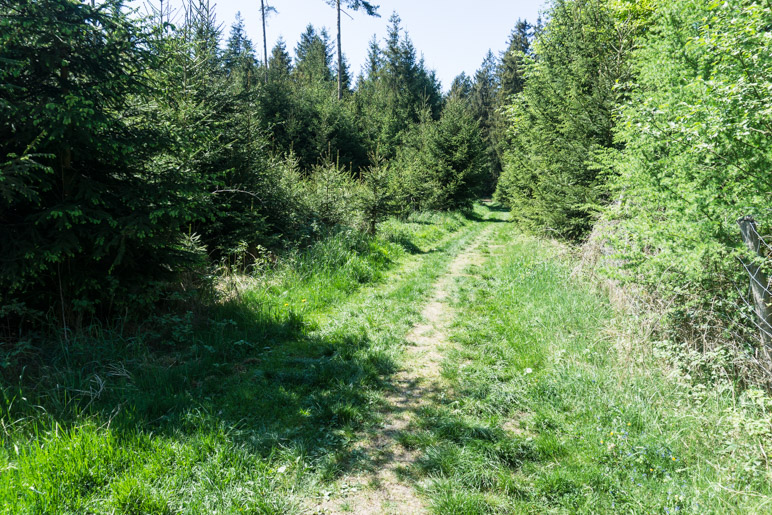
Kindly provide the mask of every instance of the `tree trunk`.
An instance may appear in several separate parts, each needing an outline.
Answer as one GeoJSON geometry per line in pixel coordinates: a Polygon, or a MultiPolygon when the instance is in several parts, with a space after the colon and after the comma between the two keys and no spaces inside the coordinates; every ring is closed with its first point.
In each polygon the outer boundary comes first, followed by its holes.
{"type": "Polygon", "coordinates": [[[341,100],[342,96],[342,59],[341,36],[341,11],[340,0],[336,0],[337,8],[337,39],[338,61],[337,79],[338,93],[338,100],[341,100]]]}
{"type": "Polygon", "coordinates": [[[264,69],[265,73],[264,80],[267,85],[268,81],[268,63],[267,48],[266,25],[265,0],[261,0],[261,7],[262,25],[263,33],[264,55],[264,69]]]}
{"type": "MultiPolygon", "coordinates": [[[[746,267],[750,276],[751,282],[751,290],[756,312],[759,319],[759,323],[762,343],[767,347],[766,352],[769,352],[769,347],[772,346],[772,320],[770,316],[770,303],[772,299],[767,288],[768,284],[768,279],[766,275],[756,263],[752,262],[746,267]]],[[[750,216],[746,216],[739,219],[738,223],[744,241],[750,251],[758,256],[762,256],[760,239],[756,227],[755,220],[750,216]]]]}

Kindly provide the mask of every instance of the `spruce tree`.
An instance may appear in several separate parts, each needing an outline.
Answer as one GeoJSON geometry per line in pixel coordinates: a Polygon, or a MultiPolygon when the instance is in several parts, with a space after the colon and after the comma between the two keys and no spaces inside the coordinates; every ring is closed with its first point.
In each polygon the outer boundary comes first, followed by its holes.
{"type": "Polygon", "coordinates": [[[0,301],[4,304],[14,300],[45,312],[52,308],[68,324],[92,313],[136,307],[152,300],[158,292],[153,285],[181,263],[175,247],[178,229],[194,216],[186,209],[198,181],[160,159],[173,142],[165,128],[155,124],[149,71],[160,67],[148,29],[125,14],[120,0],[106,0],[98,6],[71,0],[20,0],[0,8],[0,95],[0,207],[0,301]]]}
{"type": "Polygon", "coordinates": [[[486,150],[487,170],[487,180],[489,193],[493,193],[497,181],[501,171],[501,164],[495,149],[495,143],[494,134],[497,108],[497,98],[499,94],[498,69],[498,63],[493,53],[489,50],[476,74],[470,97],[470,103],[473,115],[480,125],[481,133],[486,150]]]}
{"type": "Polygon", "coordinates": [[[344,87],[344,69],[345,71],[341,42],[341,5],[349,8],[355,11],[362,9],[370,16],[380,16],[377,12],[378,6],[371,3],[365,0],[325,0],[329,5],[336,8],[337,20],[337,76],[338,100],[341,100],[344,87]]]}
{"type": "Polygon", "coordinates": [[[599,167],[592,164],[595,156],[614,146],[614,115],[618,101],[617,80],[623,83],[630,77],[625,55],[631,50],[632,31],[622,30],[609,5],[601,0],[556,0],[550,12],[550,21],[538,34],[534,42],[533,55],[526,58],[527,80],[521,93],[513,97],[513,103],[508,109],[510,142],[505,160],[505,170],[498,184],[497,197],[512,207],[517,218],[525,225],[535,230],[547,231],[571,239],[583,237],[591,227],[593,217],[607,200],[609,193],[604,176],[598,173],[599,167]]]}
{"type": "Polygon", "coordinates": [[[286,48],[286,44],[283,39],[280,37],[272,50],[271,56],[268,60],[268,64],[269,76],[272,81],[282,81],[288,79],[292,70],[292,60],[286,48]]]}
{"type": "Polygon", "coordinates": [[[468,102],[471,96],[473,89],[473,81],[463,72],[455,77],[451,85],[448,95],[448,99],[456,100],[460,100],[468,102]]]}
{"type": "Polygon", "coordinates": [[[243,71],[250,70],[253,72],[257,64],[252,43],[247,36],[243,19],[240,12],[237,12],[235,21],[231,28],[230,35],[226,43],[226,48],[223,54],[223,65],[227,73],[230,74],[239,69],[243,71]]]}
{"type": "Polygon", "coordinates": [[[502,55],[500,61],[500,65],[498,69],[498,79],[500,87],[499,94],[499,104],[503,105],[507,103],[512,95],[519,93],[523,89],[525,82],[525,78],[524,74],[525,70],[524,59],[530,50],[530,44],[533,28],[526,20],[518,20],[510,36],[507,49],[502,55]]]}
{"type": "Polygon", "coordinates": [[[318,32],[310,23],[300,38],[295,50],[295,64],[294,71],[296,79],[307,84],[319,82],[331,82],[333,77],[331,67],[332,59],[329,38],[325,28],[318,32]]]}

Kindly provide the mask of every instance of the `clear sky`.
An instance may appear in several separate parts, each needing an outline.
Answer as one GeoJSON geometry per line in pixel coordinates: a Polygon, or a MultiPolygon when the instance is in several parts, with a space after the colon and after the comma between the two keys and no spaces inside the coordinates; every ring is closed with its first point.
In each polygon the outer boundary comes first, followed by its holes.
{"type": "MultiPolygon", "coordinates": [[[[370,18],[362,11],[350,13],[354,20],[342,15],[342,46],[354,77],[358,75],[365,61],[368,42],[375,33],[379,41],[383,41],[391,12],[396,11],[420,55],[422,53],[428,67],[435,70],[446,91],[453,78],[463,71],[471,75],[478,68],[489,48],[496,54],[504,50],[510,33],[519,17],[534,23],[540,10],[544,8],[544,0],[372,0],[379,8],[380,18],[370,18]]],[[[289,52],[294,58],[294,49],[301,33],[309,23],[319,28],[326,27],[331,37],[335,37],[336,11],[323,0],[270,0],[278,11],[268,19],[267,33],[269,52],[280,35],[284,38],[289,52]]],[[[242,13],[248,34],[262,55],[262,37],[259,13],[260,0],[210,0],[215,6],[218,21],[222,22],[226,38],[238,10],[242,13]]],[[[171,6],[177,4],[180,0],[171,0],[171,6]]],[[[156,6],[160,0],[151,0],[156,6]]]]}

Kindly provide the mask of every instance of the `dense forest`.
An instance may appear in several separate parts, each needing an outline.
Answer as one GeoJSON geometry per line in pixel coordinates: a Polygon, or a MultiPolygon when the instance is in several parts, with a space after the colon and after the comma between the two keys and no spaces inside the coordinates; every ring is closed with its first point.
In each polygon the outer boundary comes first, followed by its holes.
{"type": "Polygon", "coordinates": [[[292,16],[290,7],[261,3],[263,42],[250,41],[242,17],[224,25],[208,0],[184,0],[174,13],[161,1],[144,16],[121,0],[0,0],[0,471],[0,512],[210,513],[365,512],[373,497],[400,512],[471,513],[596,512],[764,512],[771,500],[768,444],[772,434],[772,237],[772,4],[754,0],[551,0],[539,20],[513,20],[509,38],[483,56],[476,74],[460,73],[445,89],[421,56],[397,13],[363,0],[326,1],[339,17],[335,31],[309,24],[294,49],[265,45],[266,15],[292,16]],[[386,38],[372,38],[362,70],[352,70],[341,47],[341,7],[359,16],[384,16],[386,38]],[[400,449],[405,471],[385,464],[370,440],[400,449]],[[400,425],[390,403],[412,413],[409,425],[400,425]],[[380,470],[366,487],[357,486],[362,470],[380,470]],[[441,365],[432,361],[431,337],[445,354],[441,365]],[[416,335],[427,319],[434,336],[416,335]],[[420,494],[396,494],[406,483],[420,494]]]}
{"type": "Polygon", "coordinates": [[[385,216],[419,210],[467,208],[485,187],[485,153],[470,101],[444,98],[434,74],[425,67],[394,13],[385,42],[371,44],[366,71],[353,84],[350,70],[342,60],[342,99],[336,98],[336,65],[328,31],[308,25],[291,58],[282,40],[272,50],[266,66],[261,64],[239,18],[225,37],[208,2],[187,3],[178,23],[169,23],[160,15],[139,21],[117,2],[90,4],[84,2],[7,2],[3,8],[2,232],[3,264],[0,289],[8,328],[34,326],[57,317],[66,331],[120,316],[136,316],[177,291],[180,277],[204,276],[211,265],[253,262],[259,251],[305,243],[344,223],[371,229],[385,216]]]}

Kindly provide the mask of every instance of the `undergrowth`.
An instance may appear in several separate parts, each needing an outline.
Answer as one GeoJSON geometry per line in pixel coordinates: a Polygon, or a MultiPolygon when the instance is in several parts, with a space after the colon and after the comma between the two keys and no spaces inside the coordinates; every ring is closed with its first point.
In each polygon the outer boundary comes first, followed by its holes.
{"type": "Polygon", "coordinates": [[[772,435],[772,400],[757,389],[739,392],[731,382],[698,384],[671,366],[644,337],[637,322],[613,311],[602,288],[576,277],[558,247],[514,233],[506,226],[499,228],[488,260],[459,279],[455,302],[457,314],[454,338],[459,344],[443,365],[450,392],[444,403],[427,407],[403,443],[422,452],[415,473],[428,481],[425,489],[435,513],[762,513],[772,509],[772,475],[767,457],[772,435]]]}
{"type": "Polygon", "coordinates": [[[459,213],[414,215],[405,221],[387,220],[376,238],[344,230],[301,252],[290,253],[275,264],[254,274],[220,278],[220,301],[204,310],[157,315],[137,330],[95,326],[47,346],[48,354],[18,366],[19,375],[5,375],[0,393],[0,513],[283,513],[299,511],[301,499],[318,495],[324,485],[357,459],[350,446],[356,430],[376,421],[375,408],[382,401],[379,392],[398,365],[405,334],[420,315],[420,303],[438,274],[460,245],[479,229],[459,213]]]}

